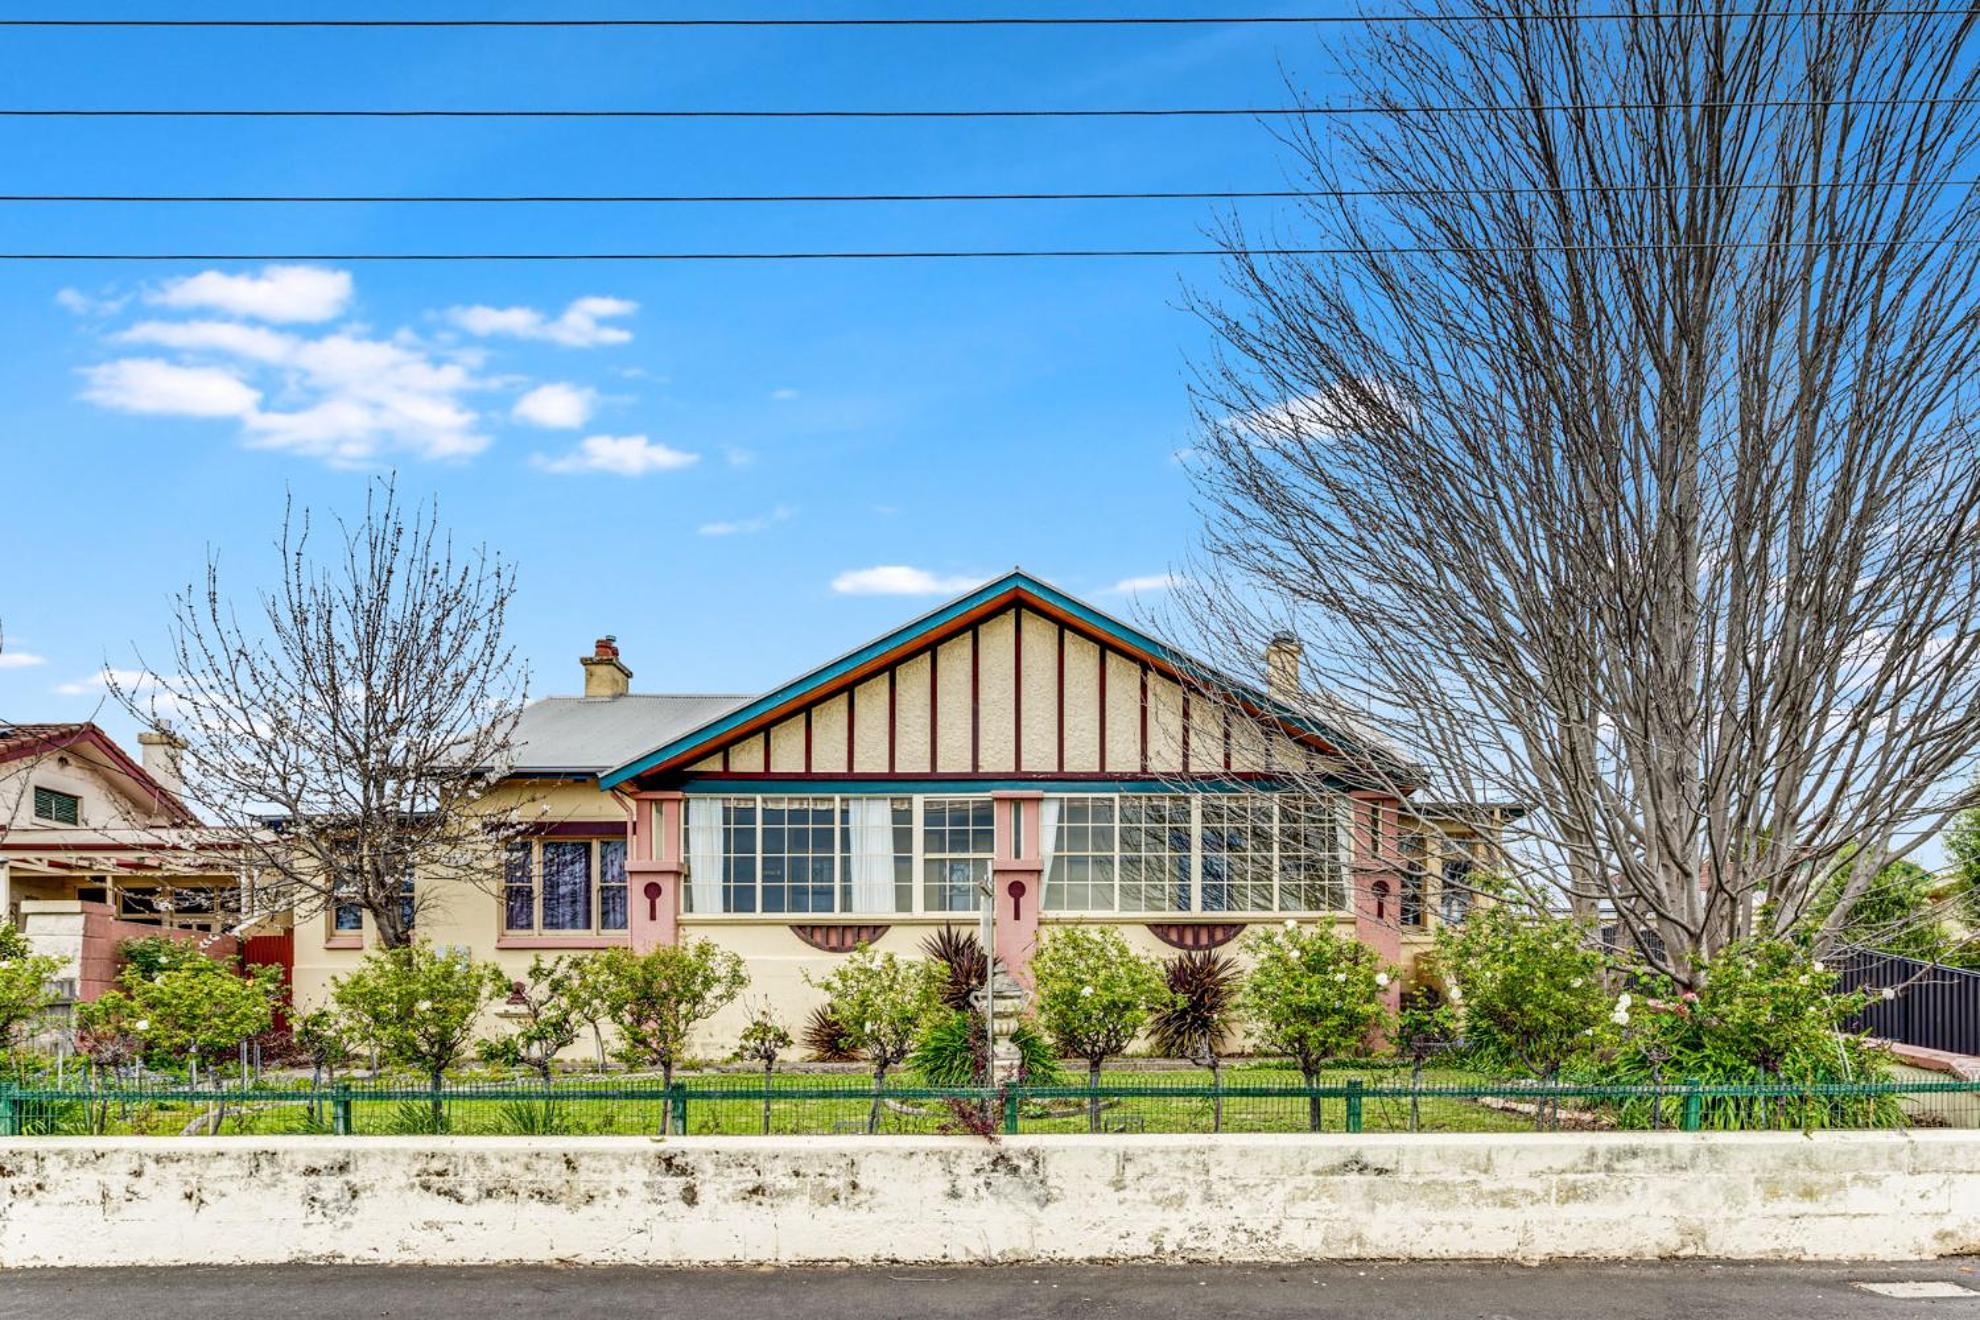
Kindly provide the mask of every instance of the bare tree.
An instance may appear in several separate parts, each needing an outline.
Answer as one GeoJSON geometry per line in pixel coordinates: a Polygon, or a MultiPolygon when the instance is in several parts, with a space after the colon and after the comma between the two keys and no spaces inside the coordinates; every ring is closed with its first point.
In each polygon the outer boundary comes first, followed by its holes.
{"type": "Polygon", "coordinates": [[[1284,133],[1311,191],[1296,244],[1340,255],[1277,256],[1232,221],[1227,291],[1197,298],[1221,346],[1199,375],[1203,438],[1194,467],[1211,526],[1189,611],[1198,631],[1250,656],[1267,633],[1291,625],[1308,634],[1307,675],[1419,764],[1432,792],[1460,803],[1518,802],[1521,877],[1611,905],[1648,959],[1686,984],[1726,941],[1799,921],[1813,886],[1845,857],[1852,873],[1823,930],[1831,938],[1876,870],[1911,851],[1966,802],[1980,724],[1980,449],[1972,422],[1980,332],[1975,10],[1783,1],[1654,3],[1594,21],[1567,0],[1447,0],[1375,28],[1343,65],[1369,115],[1284,133]]]}
{"type": "Polygon", "coordinates": [[[491,806],[486,793],[506,765],[527,679],[502,631],[515,580],[512,568],[478,550],[459,555],[439,526],[436,506],[402,511],[393,483],[381,480],[369,489],[362,522],[338,525],[329,553],[316,558],[309,512],[287,509],[278,546],[282,571],[279,588],[261,592],[246,624],[221,586],[218,555],[209,555],[203,582],[175,596],[169,667],[149,667],[142,686],[112,681],[114,696],[136,716],[183,739],[184,795],[212,824],[196,834],[199,852],[237,865],[250,882],[255,908],[314,915],[344,904],[368,912],[385,947],[410,941],[408,914],[459,881],[491,888],[500,883],[503,835],[518,827],[518,811],[491,806]]]}

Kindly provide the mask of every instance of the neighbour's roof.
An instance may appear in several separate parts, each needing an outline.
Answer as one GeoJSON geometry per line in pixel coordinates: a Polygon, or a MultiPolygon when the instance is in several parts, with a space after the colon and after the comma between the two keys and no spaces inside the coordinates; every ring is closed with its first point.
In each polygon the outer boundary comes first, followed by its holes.
{"type": "Polygon", "coordinates": [[[157,780],[95,723],[79,722],[0,723],[0,764],[68,749],[89,750],[107,772],[124,780],[129,791],[177,825],[197,824],[197,818],[179,797],[157,780]]]}
{"type": "Polygon", "coordinates": [[[633,694],[610,697],[548,697],[529,703],[521,713],[514,735],[514,763],[509,773],[521,775],[599,774],[657,745],[664,744],[751,699],[751,694],[633,694]]]}

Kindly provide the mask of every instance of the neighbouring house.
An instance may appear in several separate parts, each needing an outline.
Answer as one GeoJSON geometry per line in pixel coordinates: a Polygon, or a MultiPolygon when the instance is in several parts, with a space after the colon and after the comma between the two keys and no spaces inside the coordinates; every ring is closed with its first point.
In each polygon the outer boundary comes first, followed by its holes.
{"type": "MultiPolygon", "coordinates": [[[[1106,923],[1150,954],[1227,945],[1253,923],[1332,922],[1406,967],[1470,898],[1466,873],[1488,860],[1498,822],[1439,806],[1413,806],[1392,773],[1358,778],[1342,747],[1367,743],[1299,691],[1297,642],[1275,639],[1262,691],[1229,683],[1144,632],[1022,572],[1011,572],[762,695],[641,693],[611,637],[582,658],[584,696],[540,698],[525,709],[494,802],[532,821],[527,838],[511,844],[499,884],[416,894],[419,937],[491,958],[518,974],[535,954],[710,938],[744,955],[751,978],[748,1006],[766,1003],[792,1023],[820,996],[807,982],[861,943],[909,954],[939,925],[976,926],[985,891],[994,895],[996,952],[1022,977],[1041,930],[1062,923],[1106,923]],[[1281,782],[1289,765],[1309,767],[1296,794],[1281,782]]],[[[300,1002],[319,1000],[375,939],[363,912],[351,905],[297,921],[294,976],[300,1002]]],[[[705,1045],[719,1049],[744,1021],[740,1003],[710,1024],[705,1045]]]]}
{"type": "Polygon", "coordinates": [[[90,999],[113,983],[117,944],[127,938],[161,934],[200,942],[215,954],[232,953],[243,910],[241,878],[233,869],[216,865],[198,820],[181,800],[180,741],[166,731],[141,733],[141,761],[133,759],[93,722],[0,725],[0,916],[22,928],[40,949],[68,960],[61,979],[72,998],[90,999]]]}

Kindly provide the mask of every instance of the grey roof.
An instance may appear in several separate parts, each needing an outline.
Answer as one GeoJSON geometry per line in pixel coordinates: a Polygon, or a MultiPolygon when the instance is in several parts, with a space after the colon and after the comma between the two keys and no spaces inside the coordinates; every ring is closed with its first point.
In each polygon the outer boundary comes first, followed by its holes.
{"type": "Polygon", "coordinates": [[[634,694],[613,697],[546,697],[530,703],[522,710],[514,735],[512,774],[599,774],[650,749],[666,743],[751,699],[752,694],[634,694]]]}

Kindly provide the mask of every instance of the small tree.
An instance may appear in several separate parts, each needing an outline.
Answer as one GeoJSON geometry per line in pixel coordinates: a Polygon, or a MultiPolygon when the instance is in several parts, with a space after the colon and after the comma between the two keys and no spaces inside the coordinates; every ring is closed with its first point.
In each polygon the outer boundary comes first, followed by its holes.
{"type": "MultiPolygon", "coordinates": [[[[1260,1046],[1293,1057],[1308,1088],[1318,1087],[1321,1066],[1330,1060],[1364,1055],[1378,1031],[1385,1025],[1386,1010],[1382,997],[1389,976],[1373,948],[1325,928],[1288,922],[1283,929],[1260,929],[1247,938],[1254,964],[1240,999],[1241,1010],[1255,1028],[1260,1046]]],[[[1321,1100],[1316,1094],[1309,1097],[1309,1129],[1321,1130],[1321,1100]]]]}
{"type": "Polygon", "coordinates": [[[568,980],[565,995],[570,1014],[590,1032],[594,1046],[596,1067],[600,1073],[606,1071],[607,1061],[604,1028],[611,1020],[616,983],[609,960],[599,953],[572,957],[568,963],[568,980]]]}
{"type": "Polygon", "coordinates": [[[1100,1110],[1099,1081],[1105,1059],[1123,1052],[1153,1017],[1175,1002],[1156,961],[1135,953],[1115,931],[1100,927],[1069,927],[1054,931],[1042,941],[1032,964],[1038,1016],[1047,1033],[1068,1053],[1087,1061],[1089,1072],[1089,1128],[1098,1131],[1100,1110]]]}
{"type": "Polygon", "coordinates": [[[1586,923],[1501,901],[1474,910],[1463,925],[1438,930],[1438,957],[1450,980],[1452,1001],[1458,1005],[1468,1049],[1501,1067],[1514,1066],[1546,1081],[1556,1079],[1563,1064],[1590,1046],[1592,1034],[1613,1011],[1604,983],[1604,956],[1592,943],[1586,923]]]}
{"type": "Polygon", "coordinates": [[[556,1056],[575,1042],[584,1026],[572,1008],[571,990],[575,975],[571,960],[538,956],[532,960],[525,979],[512,982],[506,1004],[517,1020],[515,1029],[505,1036],[483,1040],[477,1048],[483,1060],[511,1068],[524,1067],[537,1073],[546,1091],[551,1087],[556,1056]]]}
{"type": "Polygon", "coordinates": [[[766,1135],[771,1131],[772,1109],[771,1090],[776,1062],[781,1054],[793,1045],[792,1034],[778,1022],[767,1005],[758,1006],[739,1038],[737,1058],[760,1062],[764,1076],[764,1093],[762,1119],[762,1130],[766,1135]]]}
{"type": "Polygon", "coordinates": [[[828,1010],[844,1030],[844,1043],[866,1055],[874,1066],[873,1089],[867,1132],[877,1132],[883,1107],[885,1079],[889,1071],[904,1060],[911,1051],[925,1019],[939,1006],[946,973],[940,965],[926,960],[900,958],[891,953],[881,954],[862,944],[828,976],[812,981],[829,996],[828,1010]]]}
{"type": "Polygon", "coordinates": [[[11,924],[0,922],[0,1057],[12,1050],[23,1027],[31,1026],[56,1000],[48,981],[62,969],[63,959],[34,954],[28,940],[11,924]]]}
{"type": "Polygon", "coordinates": [[[660,1067],[664,1086],[671,1088],[674,1070],[689,1048],[693,1028],[733,1001],[749,983],[742,958],[704,938],[678,945],[662,945],[642,955],[616,948],[605,955],[614,984],[611,995],[612,1017],[620,1038],[620,1057],[632,1066],[660,1067]]]}
{"type": "Polygon", "coordinates": [[[245,977],[226,965],[195,953],[147,977],[143,961],[127,964],[120,975],[118,988],[79,1008],[80,1020],[89,1028],[115,1035],[113,1023],[130,1022],[142,1040],[142,1053],[155,1064],[185,1063],[196,1079],[199,1060],[217,1060],[235,1053],[243,1042],[268,1030],[283,986],[279,967],[256,967],[245,977]]]}
{"type": "Polygon", "coordinates": [[[355,972],[333,982],[332,1000],[357,1027],[361,1037],[376,1043],[387,1061],[418,1071],[430,1082],[432,1124],[437,1131],[444,1126],[445,1114],[441,1093],[447,1071],[464,1057],[482,1013],[491,1000],[507,992],[510,984],[497,967],[454,951],[440,952],[423,940],[408,945],[372,951],[355,972]]]}
{"type": "MultiPolygon", "coordinates": [[[[353,1056],[353,1044],[345,1024],[338,1012],[328,1008],[320,1008],[294,1015],[291,1020],[291,1040],[295,1047],[310,1063],[312,1091],[319,1092],[326,1083],[334,1087],[338,1070],[348,1064],[353,1056]]],[[[311,1121],[320,1120],[317,1096],[313,1094],[310,1105],[311,1121]]]]}

